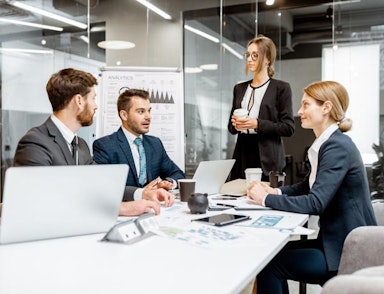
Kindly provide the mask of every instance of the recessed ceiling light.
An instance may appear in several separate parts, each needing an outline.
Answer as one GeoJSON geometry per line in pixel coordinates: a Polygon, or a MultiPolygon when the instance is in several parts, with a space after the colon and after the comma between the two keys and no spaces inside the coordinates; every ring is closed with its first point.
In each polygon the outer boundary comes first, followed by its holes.
{"type": "Polygon", "coordinates": [[[0,52],[12,52],[23,53],[40,54],[53,54],[53,50],[47,50],[33,49],[15,48],[0,48],[0,52]]]}
{"type": "Polygon", "coordinates": [[[218,64],[204,64],[200,66],[201,69],[206,70],[217,70],[218,68],[218,64]]]}
{"type": "Polygon", "coordinates": [[[47,11],[46,10],[37,8],[23,3],[18,1],[7,1],[8,3],[9,4],[18,8],[25,10],[42,15],[46,17],[54,19],[74,26],[78,27],[82,29],[86,29],[87,28],[87,24],[76,21],[47,11]]]}
{"type": "Polygon", "coordinates": [[[100,48],[107,49],[117,50],[130,49],[135,47],[135,44],[131,42],[125,41],[102,41],[97,44],[100,48]]]}

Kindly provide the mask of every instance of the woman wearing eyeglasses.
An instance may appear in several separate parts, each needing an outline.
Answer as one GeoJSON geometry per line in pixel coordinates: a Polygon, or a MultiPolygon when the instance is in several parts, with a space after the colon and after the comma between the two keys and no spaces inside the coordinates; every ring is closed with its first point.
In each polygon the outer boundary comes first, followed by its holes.
{"type": "Polygon", "coordinates": [[[246,168],[261,168],[263,172],[262,180],[267,180],[270,171],[282,171],[285,166],[285,153],[282,138],[292,136],[294,132],[294,121],[292,109],[292,95],[290,85],[286,82],[272,78],[275,72],[274,67],[276,56],[276,48],[271,38],[260,35],[248,42],[247,50],[244,55],[246,62],[245,70],[247,75],[250,71],[254,74],[253,79],[239,84],[235,85],[233,92],[233,102],[228,125],[228,129],[231,134],[238,135],[233,157],[236,161],[230,175],[230,180],[246,177],[244,172],[246,168]],[[248,113],[248,117],[240,117],[233,115],[234,110],[240,108],[245,109],[248,113]]]}

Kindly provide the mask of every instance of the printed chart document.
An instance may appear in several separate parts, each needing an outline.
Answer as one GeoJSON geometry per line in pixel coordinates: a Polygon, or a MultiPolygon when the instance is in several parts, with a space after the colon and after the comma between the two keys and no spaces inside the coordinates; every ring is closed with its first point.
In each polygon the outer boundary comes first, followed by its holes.
{"type": "Polygon", "coordinates": [[[288,215],[274,214],[270,214],[266,213],[256,218],[244,225],[249,227],[265,229],[276,229],[282,232],[289,233],[292,235],[298,234],[301,235],[310,235],[315,232],[315,230],[306,228],[301,226],[296,226],[296,224],[292,221],[292,217],[288,215]]]}

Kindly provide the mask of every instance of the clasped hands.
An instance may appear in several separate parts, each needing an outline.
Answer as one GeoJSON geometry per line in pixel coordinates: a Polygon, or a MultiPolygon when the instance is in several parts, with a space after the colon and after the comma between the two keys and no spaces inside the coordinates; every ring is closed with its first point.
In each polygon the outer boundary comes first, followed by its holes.
{"type": "Polygon", "coordinates": [[[256,204],[261,205],[263,205],[263,202],[265,198],[268,194],[279,194],[277,189],[271,187],[266,183],[258,181],[253,181],[248,185],[247,190],[247,196],[253,200],[256,201],[256,204]]]}
{"type": "Polygon", "coordinates": [[[143,189],[142,195],[142,199],[145,199],[150,200],[156,202],[160,205],[160,202],[163,202],[165,207],[169,207],[173,205],[174,201],[174,195],[167,191],[173,187],[173,183],[172,183],[167,180],[161,180],[159,176],[146,185],[143,189]]]}
{"type": "Polygon", "coordinates": [[[232,125],[234,126],[237,131],[241,131],[251,129],[258,129],[258,122],[256,118],[245,117],[241,117],[241,118],[234,115],[232,115],[231,120],[232,125]]]}
{"type": "Polygon", "coordinates": [[[133,201],[123,202],[120,207],[119,215],[124,216],[135,216],[140,215],[144,213],[153,213],[157,216],[160,212],[161,202],[163,202],[165,207],[169,207],[173,205],[174,201],[174,196],[166,190],[172,188],[173,184],[166,180],[161,180],[160,178],[156,178],[144,187],[142,194],[142,199],[133,201]]]}

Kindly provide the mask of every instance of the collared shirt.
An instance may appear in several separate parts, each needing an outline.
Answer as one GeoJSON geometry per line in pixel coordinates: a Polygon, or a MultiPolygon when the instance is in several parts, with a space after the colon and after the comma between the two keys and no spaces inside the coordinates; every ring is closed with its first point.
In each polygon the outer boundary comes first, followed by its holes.
{"type": "MultiPolygon", "coordinates": [[[[130,146],[130,147],[134,161],[137,173],[138,175],[140,171],[140,164],[138,147],[134,142],[134,141],[137,137],[137,136],[131,133],[122,126],[122,129],[130,146]]],[[[139,136],[140,139],[143,139],[142,136],[139,136]]]]}
{"type": "MultiPolygon", "coordinates": [[[[127,130],[122,126],[122,129],[124,133],[129,144],[134,161],[136,169],[137,174],[139,174],[140,170],[140,164],[138,147],[134,142],[134,140],[138,137],[127,130]]],[[[136,189],[133,196],[134,200],[138,200],[142,199],[143,188],[139,188],[137,189],[136,189]]],[[[142,139],[142,136],[139,137],[142,139]]]]}
{"type": "Polygon", "coordinates": [[[338,127],[337,123],[335,123],[330,126],[317,138],[315,140],[311,146],[308,151],[308,158],[310,162],[311,167],[311,171],[309,179],[309,185],[311,189],[316,179],[318,163],[318,158],[319,150],[322,145],[338,128],[338,127]]]}
{"type": "Polygon", "coordinates": [[[67,143],[69,149],[72,154],[72,147],[71,143],[76,135],[76,134],[71,131],[66,125],[53,114],[52,114],[50,118],[55,125],[57,127],[67,143]]]}

